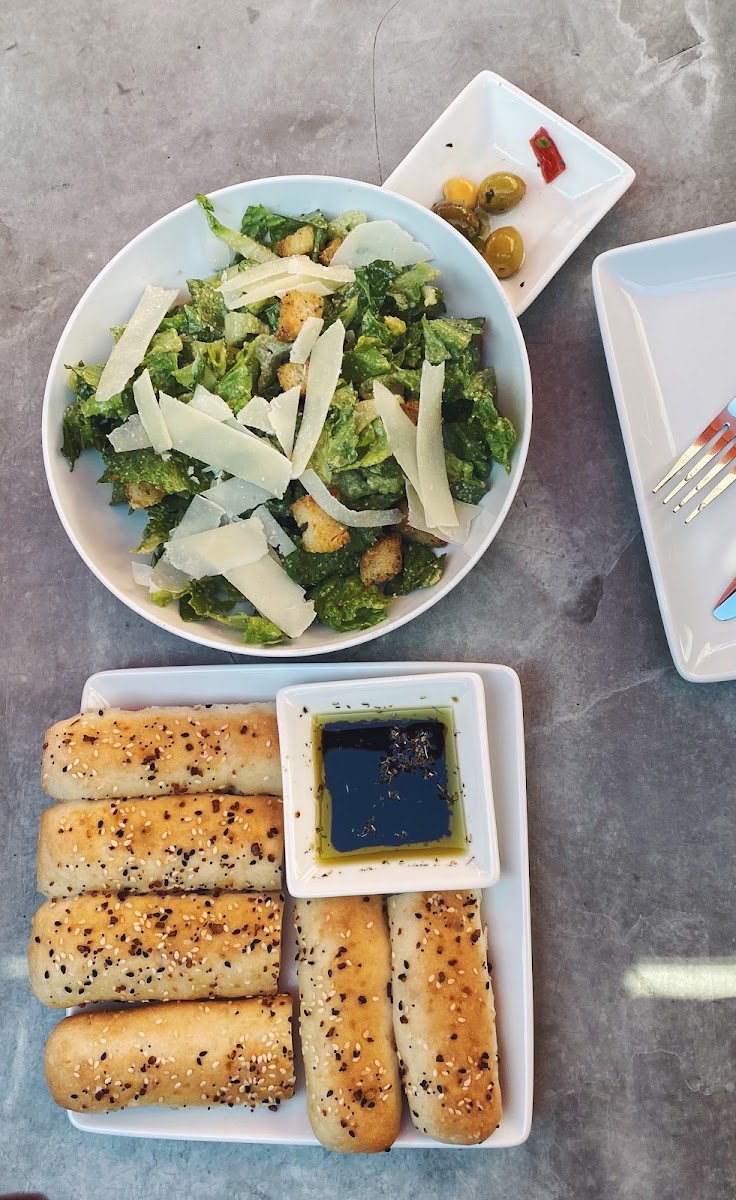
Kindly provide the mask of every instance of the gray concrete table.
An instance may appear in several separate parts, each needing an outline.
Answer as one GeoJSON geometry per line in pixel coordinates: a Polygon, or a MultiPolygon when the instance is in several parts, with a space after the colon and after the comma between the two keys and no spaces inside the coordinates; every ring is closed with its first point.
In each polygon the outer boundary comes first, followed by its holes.
{"type": "Polygon", "coordinates": [[[0,340],[2,344],[2,660],[5,712],[2,778],[0,1191],[41,1193],[53,1200],[162,1200],[174,1196],[282,1198],[504,1196],[506,1200],[730,1198],[736,1185],[734,1001],[641,999],[626,994],[623,977],[639,960],[726,957],[734,955],[733,685],[688,686],[676,675],[667,650],[644,549],[592,303],[590,269],[595,254],[609,247],[734,217],[736,95],[730,83],[736,40],[731,5],[694,0],[575,0],[565,5],[473,0],[326,0],[196,4],[181,0],[41,4],[30,0],[0,9],[0,340]],[[82,1136],[52,1104],[42,1080],[41,1046],[56,1017],[30,998],[22,964],[29,919],[34,908],[33,859],[38,814],[45,804],[38,785],[39,746],[45,725],[75,708],[85,676],[103,667],[229,661],[156,630],[121,606],[91,575],[64,536],[47,492],[40,455],[39,422],[44,376],[62,326],[82,290],[118,248],[154,219],[202,191],[257,176],[304,170],[381,181],[471,76],[490,66],[593,134],[636,166],[638,181],[523,317],[535,388],[534,429],[528,467],[509,518],[484,560],[439,608],[349,658],[464,658],[510,663],[520,672],[526,707],[536,1007],[536,1099],[533,1132],[524,1148],[502,1152],[425,1151],[346,1160],[317,1151],[143,1142],[82,1136]]]}

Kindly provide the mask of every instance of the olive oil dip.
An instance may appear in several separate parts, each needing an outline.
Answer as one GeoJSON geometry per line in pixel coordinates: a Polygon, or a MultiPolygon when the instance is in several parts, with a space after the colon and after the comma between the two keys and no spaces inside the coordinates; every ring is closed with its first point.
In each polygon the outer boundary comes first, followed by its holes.
{"type": "Polygon", "coordinates": [[[434,709],[381,711],[314,717],[312,725],[316,794],[318,803],[317,858],[324,865],[347,858],[360,862],[433,855],[446,856],[462,854],[468,849],[452,714],[449,709],[434,709]]]}

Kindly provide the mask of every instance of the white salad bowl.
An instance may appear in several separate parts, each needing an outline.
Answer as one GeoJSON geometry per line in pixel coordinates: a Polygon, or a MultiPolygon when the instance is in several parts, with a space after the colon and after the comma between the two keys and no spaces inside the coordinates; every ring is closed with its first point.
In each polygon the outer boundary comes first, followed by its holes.
{"type": "Polygon", "coordinates": [[[488,492],[464,546],[448,547],[446,569],[438,585],[392,599],[387,618],[370,629],[338,633],[316,622],[300,638],[270,647],[245,645],[239,632],[213,622],[189,623],[182,621],[176,604],[158,608],[132,577],[131,554],[145,525],[145,512],[130,515],[125,506],[109,507],[110,487],[96,483],[103,469],[100,455],[86,450],[71,472],[61,453],[63,411],[72,400],[65,364],[106,360],[112,347],[109,327],[127,322],[148,283],[186,289],[186,278],[205,277],[227,265],[231,253],[208,229],[203,213],[194,200],[160,219],[122,248],[87,289],[68,320],[52,360],[45,391],[42,424],[44,462],[51,494],[64,528],[77,551],[101,582],[128,607],[163,629],[196,643],[220,650],[271,658],[302,657],[347,649],[394,630],[429,609],[462,580],[490,545],[504,520],[520,483],[531,432],[532,397],[529,364],[520,326],[503,291],[470,243],[439,217],[411,200],[360,181],[308,175],[279,177],[234,185],[211,194],[219,219],[237,228],[247,206],[258,203],[291,215],[320,208],[330,217],[352,208],[365,211],[370,219],[391,219],[432,250],[432,262],[442,273],[437,283],[444,289],[448,315],[487,318],[483,346],[483,364],[495,367],[500,411],[512,420],[518,433],[510,474],[494,463],[488,492]]]}

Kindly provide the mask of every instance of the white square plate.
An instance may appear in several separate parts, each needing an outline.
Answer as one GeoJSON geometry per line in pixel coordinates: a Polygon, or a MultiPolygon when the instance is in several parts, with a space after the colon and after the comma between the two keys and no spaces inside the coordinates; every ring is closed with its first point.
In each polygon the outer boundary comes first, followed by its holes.
{"type": "Polygon", "coordinates": [[[522,235],[527,254],[519,274],[501,283],[516,315],[522,314],[577,247],[630,186],[636,175],[629,165],[585,133],[492,71],[482,71],[468,84],[385,181],[384,187],[429,207],[442,198],[443,181],[454,176],[464,176],[478,183],[491,172],[508,169],[520,175],[527,184],[527,194],[519,206],[506,215],[494,218],[494,225],[513,224],[522,235]],[[529,141],[541,126],[547,129],[564,159],[567,169],[551,184],[544,184],[529,141]]]}
{"type": "Polygon", "coordinates": [[[469,671],[309,684],[279,690],[277,707],[283,780],[286,879],[291,896],[301,897],[379,894],[452,889],[477,890],[496,884],[500,871],[490,767],[483,682],[480,676],[469,671]],[[313,725],[314,717],[354,718],[362,712],[369,715],[424,712],[428,715],[451,712],[458,773],[468,844],[462,853],[440,856],[429,852],[401,858],[394,855],[368,862],[349,859],[326,864],[318,860],[316,829],[319,822],[319,803],[316,786],[313,725]]]}
{"type": "MultiPolygon", "coordinates": [[[[517,1146],[527,1139],[531,1127],[533,1082],[533,1019],[526,796],[522,702],[518,676],[509,667],[484,664],[418,663],[319,664],[307,666],[288,664],[139,669],[102,672],[89,678],[82,693],[82,709],[112,706],[135,706],[273,700],[280,687],[334,680],[472,670],[482,677],[486,700],[487,732],[493,768],[501,873],[498,885],[484,893],[483,914],[488,927],[497,1013],[501,1083],[504,1109],[500,1126],[488,1141],[472,1151],[517,1146]]],[[[68,1114],[78,1129],[102,1134],[174,1139],[297,1145],[318,1145],[307,1119],[303,1075],[297,1037],[297,1095],[275,1113],[240,1109],[136,1109],[101,1115],[68,1114]]],[[[295,943],[291,911],[286,909],[280,986],[296,996],[295,943]]],[[[397,1147],[431,1148],[439,1145],[415,1130],[406,1111],[397,1147]]]]}
{"type": "Polygon", "coordinates": [[[736,488],[724,493],[688,526],[684,520],[691,506],[676,515],[651,491],[681,453],[736,393],[736,365],[733,346],[736,323],[736,222],[612,250],[598,257],[593,268],[593,286],[605,351],[654,582],[672,656],[681,675],[694,683],[736,679],[736,621],[720,622],[711,614],[719,598],[736,573],[736,488]]]}

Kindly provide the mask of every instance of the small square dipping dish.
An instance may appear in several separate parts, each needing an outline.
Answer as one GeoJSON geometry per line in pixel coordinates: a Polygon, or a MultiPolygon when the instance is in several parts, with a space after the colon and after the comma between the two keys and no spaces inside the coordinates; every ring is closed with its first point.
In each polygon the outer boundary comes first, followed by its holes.
{"type": "Polygon", "coordinates": [[[517,317],[529,306],[574,251],[633,183],[636,174],[626,162],[567,120],[492,71],[481,71],[444,111],[383,184],[385,188],[429,207],[441,198],[444,180],[462,175],[478,182],[492,171],[510,171],[522,175],[527,185],[526,196],[509,218],[495,219],[494,225],[511,223],[523,236],[527,256],[519,273],[500,283],[517,317]],[[561,153],[567,169],[549,185],[543,182],[529,142],[540,126],[548,131],[561,153]]]}
{"type": "Polygon", "coordinates": [[[471,671],[320,683],[282,688],[276,697],[283,780],[286,879],[290,894],[299,897],[381,894],[450,889],[484,889],[498,882],[500,868],[487,733],[484,690],[481,677],[471,671]],[[460,796],[463,807],[467,849],[454,854],[415,850],[402,856],[398,849],[367,859],[344,857],[343,861],[321,861],[318,855],[320,810],[315,755],[315,722],[368,719],[408,717],[446,717],[450,712],[460,796]]]}

